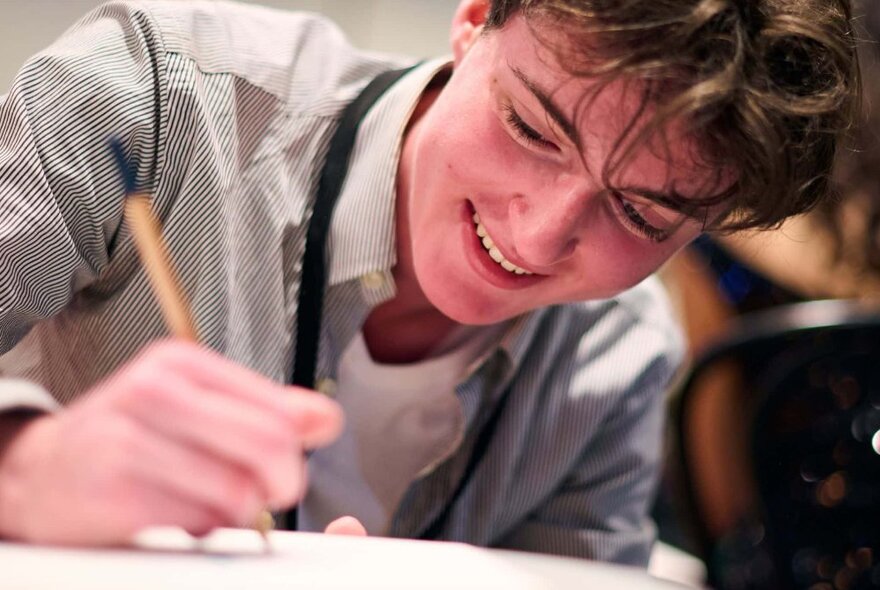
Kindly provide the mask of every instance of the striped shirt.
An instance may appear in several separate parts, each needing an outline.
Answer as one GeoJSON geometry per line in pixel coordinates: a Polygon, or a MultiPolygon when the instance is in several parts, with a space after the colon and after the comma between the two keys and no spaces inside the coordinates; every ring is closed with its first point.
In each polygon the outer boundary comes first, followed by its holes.
{"type": "MultiPolygon", "coordinates": [[[[290,381],[305,230],[329,139],[343,109],[375,74],[407,61],[352,49],[335,26],[318,16],[222,2],[169,2],[116,2],[97,9],[22,68],[9,93],[0,98],[0,354],[0,407],[55,407],[69,403],[166,330],[122,218],[122,186],[106,144],[109,135],[121,136],[141,184],[149,190],[192,308],[202,343],[277,381],[290,381]]],[[[466,465],[480,424],[506,389],[508,402],[484,458],[453,507],[441,537],[478,544],[645,565],[654,533],[647,512],[658,474],[664,389],[682,356],[682,341],[657,281],[650,279],[615,298],[542,309],[515,319],[496,345],[474,362],[455,390],[465,417],[465,437],[457,451],[405,491],[388,532],[401,537],[417,537],[444,507],[466,465]]],[[[342,353],[374,306],[393,297],[395,175],[403,131],[422,90],[448,62],[439,59],[419,66],[386,93],[364,120],[329,235],[329,275],[317,373],[320,383],[333,383],[342,353]]]]}

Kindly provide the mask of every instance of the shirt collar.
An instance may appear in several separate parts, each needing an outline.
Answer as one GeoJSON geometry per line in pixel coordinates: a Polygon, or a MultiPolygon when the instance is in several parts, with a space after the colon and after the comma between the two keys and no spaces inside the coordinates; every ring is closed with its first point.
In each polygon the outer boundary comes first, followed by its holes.
{"type": "MultiPolygon", "coordinates": [[[[351,158],[351,164],[334,213],[329,239],[332,256],[327,280],[331,286],[373,273],[386,272],[386,280],[391,281],[390,270],[396,262],[395,204],[397,171],[404,132],[424,90],[439,72],[450,66],[448,57],[425,62],[408,73],[387,91],[365,117],[358,132],[351,158]]],[[[392,289],[386,296],[394,294],[392,289]]]]}
{"type": "Polygon", "coordinates": [[[508,325],[502,333],[497,343],[492,346],[487,352],[468,367],[468,378],[489,365],[496,376],[494,380],[496,385],[493,396],[496,397],[510,382],[522,363],[532,343],[546,310],[542,308],[522,315],[510,320],[508,325]]]}
{"type": "Polygon", "coordinates": [[[547,312],[546,308],[541,308],[515,318],[504,334],[499,344],[499,349],[505,352],[511,365],[511,369],[516,369],[522,362],[526,354],[543,317],[547,312]]]}

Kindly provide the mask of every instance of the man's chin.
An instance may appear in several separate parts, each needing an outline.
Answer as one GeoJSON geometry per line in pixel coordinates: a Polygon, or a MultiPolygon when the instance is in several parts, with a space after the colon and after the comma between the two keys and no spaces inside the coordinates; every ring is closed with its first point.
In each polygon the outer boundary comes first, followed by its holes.
{"type": "Polygon", "coordinates": [[[496,324],[511,318],[516,314],[499,313],[498,308],[487,301],[482,303],[477,301],[465,294],[457,297],[446,292],[434,296],[428,291],[427,296],[432,305],[442,314],[458,324],[477,326],[496,324]]]}

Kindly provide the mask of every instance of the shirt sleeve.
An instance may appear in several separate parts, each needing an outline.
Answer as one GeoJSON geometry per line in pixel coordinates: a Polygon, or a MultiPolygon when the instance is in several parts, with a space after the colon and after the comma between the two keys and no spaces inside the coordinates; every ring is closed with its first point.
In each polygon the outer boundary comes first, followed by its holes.
{"type": "Polygon", "coordinates": [[[60,311],[70,302],[75,293],[96,280],[109,263],[122,215],[123,198],[122,183],[108,147],[108,139],[115,135],[122,140],[140,181],[148,185],[158,176],[162,107],[162,83],[163,57],[158,37],[150,27],[148,15],[127,4],[107,4],[86,17],[46,50],[31,58],[18,73],[8,94],[0,97],[0,355],[13,347],[35,323],[60,311]]]}
{"type": "Polygon", "coordinates": [[[630,391],[606,420],[601,432],[596,435],[585,450],[577,466],[560,488],[498,544],[502,548],[562,555],[646,567],[655,535],[655,528],[648,514],[657,484],[662,450],[662,434],[665,408],[664,392],[678,364],[676,358],[656,358],[638,378],[630,391]]]}
{"type": "MultiPolygon", "coordinates": [[[[110,262],[122,216],[123,198],[122,182],[107,145],[111,135],[121,139],[142,186],[151,186],[159,173],[163,111],[162,104],[164,55],[148,14],[130,4],[118,3],[102,6],[80,21],[51,46],[28,60],[18,73],[8,93],[0,97],[0,355],[11,349],[37,322],[54,315],[70,303],[76,293],[99,278],[110,262]]],[[[35,384],[0,378],[0,412],[21,407],[50,412],[58,406],[50,394],[35,384]]]]}
{"type": "Polygon", "coordinates": [[[15,379],[1,379],[0,384],[0,413],[21,409],[25,409],[43,412],[52,412],[57,410],[60,406],[48,392],[36,384],[28,381],[15,379]]]}

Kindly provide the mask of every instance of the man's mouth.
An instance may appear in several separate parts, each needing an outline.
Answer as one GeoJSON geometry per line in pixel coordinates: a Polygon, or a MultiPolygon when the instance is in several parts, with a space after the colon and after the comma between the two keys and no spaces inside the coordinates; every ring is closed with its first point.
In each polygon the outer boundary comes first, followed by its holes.
{"type": "Polygon", "coordinates": [[[481,241],[483,247],[491,258],[494,261],[505,270],[513,274],[520,275],[530,275],[534,274],[514,264],[505,258],[501,252],[495,245],[493,240],[480,220],[479,214],[473,213],[473,220],[476,232],[481,241]]]}

